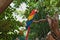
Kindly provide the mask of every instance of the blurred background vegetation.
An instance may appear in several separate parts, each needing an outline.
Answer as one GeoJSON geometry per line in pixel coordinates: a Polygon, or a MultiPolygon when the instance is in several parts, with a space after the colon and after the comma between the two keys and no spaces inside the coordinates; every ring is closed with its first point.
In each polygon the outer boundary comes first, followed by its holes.
{"type": "MultiPolygon", "coordinates": [[[[34,20],[45,19],[47,14],[50,14],[48,15],[53,16],[55,12],[59,12],[57,13],[60,14],[60,0],[13,0],[13,2],[9,5],[11,6],[7,6],[9,7],[3,12],[2,13],[1,15],[0,13],[0,40],[13,40],[17,37],[21,39],[21,40],[25,40],[24,39],[26,35],[25,33],[26,33],[25,25],[26,25],[27,18],[32,10],[33,9],[37,8],[39,11],[37,15],[36,13],[36,18],[35,16],[34,20]],[[23,29],[23,30],[22,31],[22,29],[23,29]]],[[[38,23],[33,23],[31,24],[31,28],[30,32],[29,37],[30,40],[36,40],[34,39],[39,38],[41,40],[43,38],[45,38],[47,34],[50,30],[48,23],[46,22],[42,23],[44,22],[40,22],[38,23]]]]}

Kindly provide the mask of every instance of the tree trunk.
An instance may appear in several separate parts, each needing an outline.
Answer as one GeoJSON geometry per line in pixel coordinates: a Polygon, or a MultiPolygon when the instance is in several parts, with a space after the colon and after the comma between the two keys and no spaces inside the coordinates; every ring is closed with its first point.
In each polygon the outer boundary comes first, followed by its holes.
{"type": "Polygon", "coordinates": [[[51,33],[47,35],[47,40],[60,40],[60,33],[58,21],[58,14],[57,13],[52,17],[54,18],[47,16],[47,18],[51,31],[51,33]]]}
{"type": "Polygon", "coordinates": [[[0,0],[0,13],[4,11],[9,5],[13,0],[0,0]]]}

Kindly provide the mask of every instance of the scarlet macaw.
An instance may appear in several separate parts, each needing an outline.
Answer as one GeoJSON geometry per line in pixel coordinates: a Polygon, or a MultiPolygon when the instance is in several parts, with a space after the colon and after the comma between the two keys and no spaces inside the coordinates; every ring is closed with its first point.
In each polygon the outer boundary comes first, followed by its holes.
{"type": "Polygon", "coordinates": [[[30,26],[33,21],[34,16],[35,17],[37,10],[36,9],[32,10],[32,12],[30,14],[26,23],[26,29],[28,30],[26,36],[26,40],[28,40],[28,35],[30,30],[30,26]]]}
{"type": "Polygon", "coordinates": [[[26,23],[26,29],[28,29],[28,28],[31,24],[33,21],[34,16],[35,17],[37,10],[36,9],[32,10],[32,12],[30,14],[26,23]]]}

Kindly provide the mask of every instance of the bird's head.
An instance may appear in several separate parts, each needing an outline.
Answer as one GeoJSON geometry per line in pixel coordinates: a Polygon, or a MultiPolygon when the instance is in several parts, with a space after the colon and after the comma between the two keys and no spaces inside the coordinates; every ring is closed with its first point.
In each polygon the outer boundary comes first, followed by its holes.
{"type": "Polygon", "coordinates": [[[35,14],[39,12],[37,9],[33,9],[31,13],[35,14]]]}
{"type": "Polygon", "coordinates": [[[36,14],[38,11],[37,9],[34,10],[36,14]]]}

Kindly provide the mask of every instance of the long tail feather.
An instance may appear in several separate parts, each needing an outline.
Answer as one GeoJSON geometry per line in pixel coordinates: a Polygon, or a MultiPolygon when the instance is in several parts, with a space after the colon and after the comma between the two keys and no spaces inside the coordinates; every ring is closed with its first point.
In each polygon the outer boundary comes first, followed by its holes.
{"type": "Polygon", "coordinates": [[[26,39],[24,40],[28,40],[28,36],[30,31],[30,27],[29,25],[28,30],[26,35],[26,39]]]}

